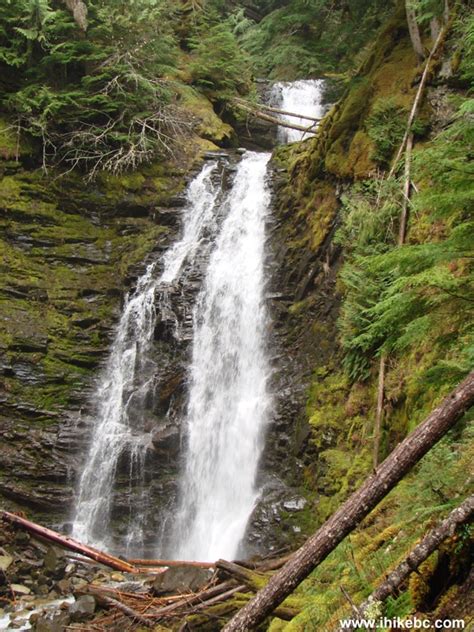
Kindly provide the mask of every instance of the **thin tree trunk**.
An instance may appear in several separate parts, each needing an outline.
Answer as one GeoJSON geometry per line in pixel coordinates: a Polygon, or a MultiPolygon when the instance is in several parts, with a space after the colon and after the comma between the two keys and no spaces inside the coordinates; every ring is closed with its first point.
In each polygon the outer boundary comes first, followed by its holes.
{"type": "Polygon", "coordinates": [[[422,43],[419,29],[416,17],[416,13],[413,6],[413,0],[405,0],[405,7],[408,27],[409,33],[413,48],[420,62],[425,56],[424,49],[422,43]]]}
{"type": "Polygon", "coordinates": [[[369,605],[374,602],[384,602],[388,597],[396,592],[404,581],[437,549],[444,540],[453,535],[458,527],[467,522],[474,512],[474,495],[471,495],[448,515],[447,518],[426,534],[420,542],[412,549],[408,555],[387,577],[362,605],[357,608],[359,614],[357,620],[361,619],[369,605]]]}
{"type": "Polygon", "coordinates": [[[411,133],[411,128],[419,107],[421,99],[428,75],[431,61],[443,38],[446,32],[446,28],[443,28],[440,32],[435,42],[428,58],[426,61],[424,70],[422,76],[408,120],[406,130],[400,146],[389,173],[388,178],[392,177],[394,174],[398,163],[405,148],[408,138],[411,133]]]}
{"type": "Polygon", "coordinates": [[[413,134],[409,134],[406,145],[405,156],[404,184],[403,189],[403,194],[402,209],[400,221],[398,243],[399,246],[404,244],[405,240],[407,227],[410,196],[410,182],[411,158],[413,143],[413,134]]]}
{"type": "Polygon", "coordinates": [[[376,468],[379,463],[380,444],[382,428],[383,416],[384,394],[384,387],[386,363],[386,358],[384,354],[380,358],[378,384],[377,399],[376,416],[374,430],[373,457],[373,467],[376,468]]]}
{"type": "Polygon", "coordinates": [[[474,402],[474,370],[420,425],[401,442],[380,466],[366,480],[314,535],[309,538],[301,548],[297,550],[286,565],[270,579],[266,586],[223,627],[224,632],[245,632],[253,629],[269,615],[336,547],[412,468],[455,424],[474,402]]]}
{"type": "Polygon", "coordinates": [[[430,25],[431,39],[435,42],[439,34],[441,27],[440,23],[437,17],[435,15],[430,21],[430,25]]]}

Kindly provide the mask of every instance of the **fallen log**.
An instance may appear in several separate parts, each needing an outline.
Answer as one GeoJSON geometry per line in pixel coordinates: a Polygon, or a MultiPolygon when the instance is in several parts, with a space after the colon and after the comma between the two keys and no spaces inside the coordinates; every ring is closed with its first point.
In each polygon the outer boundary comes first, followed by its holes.
{"type": "Polygon", "coordinates": [[[127,559],[128,563],[136,566],[149,567],[147,566],[156,567],[160,567],[164,566],[169,567],[184,566],[197,567],[207,569],[211,569],[215,567],[215,563],[192,561],[166,560],[158,560],[136,559],[127,559]]]}
{"type": "Polygon", "coordinates": [[[133,573],[137,573],[138,569],[129,563],[111,555],[89,546],[85,545],[70,537],[58,533],[48,528],[44,527],[6,511],[1,511],[0,517],[5,521],[15,526],[23,529],[43,539],[92,559],[99,563],[119,571],[133,573]]]}
{"type": "MultiPolygon", "coordinates": [[[[410,552],[407,556],[387,577],[371,595],[357,608],[358,614],[356,620],[360,620],[371,603],[384,601],[397,590],[400,586],[440,545],[444,540],[453,535],[458,527],[467,522],[474,513],[474,493],[449,514],[447,518],[426,534],[422,539],[410,552]]],[[[344,628],[348,630],[358,629],[355,625],[355,628],[344,628]]]]}
{"type": "Polygon", "coordinates": [[[296,124],[290,123],[279,118],[270,115],[260,111],[254,109],[241,103],[236,103],[236,105],[242,109],[255,117],[280,126],[304,132],[309,133],[314,133],[315,129],[315,125],[314,124],[308,127],[296,124]]]}
{"type": "Polygon", "coordinates": [[[235,563],[221,559],[216,562],[216,568],[223,571],[228,575],[249,587],[254,592],[262,588],[268,580],[269,578],[253,570],[246,568],[235,563]]]}
{"type": "Polygon", "coordinates": [[[377,469],[366,479],[365,483],[344,502],[336,512],[295,552],[286,565],[271,578],[266,586],[223,627],[224,632],[245,632],[253,629],[275,610],[278,605],[302,582],[371,511],[412,468],[455,424],[474,402],[474,370],[457,388],[452,391],[432,413],[411,433],[401,442],[377,469]]]}
{"type": "Polygon", "coordinates": [[[258,111],[267,111],[280,114],[287,116],[308,120],[315,122],[321,121],[321,118],[312,117],[302,114],[295,113],[284,110],[271,106],[264,104],[255,104],[246,100],[235,97],[234,102],[238,104],[242,104],[255,109],[258,111]]]}

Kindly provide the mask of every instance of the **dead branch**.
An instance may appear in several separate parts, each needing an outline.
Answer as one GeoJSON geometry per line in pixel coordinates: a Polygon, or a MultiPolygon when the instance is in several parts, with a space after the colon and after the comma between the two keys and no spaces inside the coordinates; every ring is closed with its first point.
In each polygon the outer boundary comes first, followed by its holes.
{"type": "Polygon", "coordinates": [[[315,130],[315,124],[307,127],[301,125],[293,124],[276,117],[270,116],[270,115],[247,106],[240,103],[236,103],[236,105],[253,116],[274,124],[284,127],[308,133],[313,133],[315,130]]]}

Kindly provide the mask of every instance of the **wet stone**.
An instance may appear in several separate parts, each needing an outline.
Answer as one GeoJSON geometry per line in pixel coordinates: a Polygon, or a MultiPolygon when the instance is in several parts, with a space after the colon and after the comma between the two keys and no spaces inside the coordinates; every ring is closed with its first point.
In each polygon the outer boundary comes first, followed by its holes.
{"type": "Polygon", "coordinates": [[[94,597],[90,595],[83,595],[69,607],[69,614],[72,621],[76,622],[80,622],[91,618],[95,611],[96,605],[94,597]]]}

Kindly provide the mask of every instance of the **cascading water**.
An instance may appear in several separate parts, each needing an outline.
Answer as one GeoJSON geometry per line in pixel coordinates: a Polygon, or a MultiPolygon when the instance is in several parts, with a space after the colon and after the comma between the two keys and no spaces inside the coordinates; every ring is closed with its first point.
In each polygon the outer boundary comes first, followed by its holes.
{"type": "MultiPolygon", "coordinates": [[[[97,415],[86,462],[79,484],[72,534],[83,542],[111,548],[110,517],[119,462],[126,454],[129,482],[141,489],[142,500],[146,501],[145,463],[150,444],[150,431],[146,428],[144,411],[148,394],[153,388],[155,364],[150,354],[157,314],[169,309],[167,289],[178,279],[184,263],[192,262],[200,248],[205,233],[215,222],[214,211],[219,190],[213,183],[213,175],[217,167],[217,162],[206,165],[188,188],[186,205],[183,215],[183,235],[165,254],[162,260],[162,273],[158,274],[158,263],[152,263],[138,281],[135,293],[127,298],[116,332],[111,354],[101,377],[95,399],[97,403],[97,415]]],[[[130,507],[126,538],[121,549],[140,551],[143,538],[142,528],[143,518],[139,507],[147,504],[134,499],[138,506],[130,507]]]]}
{"type": "Polygon", "coordinates": [[[270,398],[267,388],[269,369],[264,346],[267,318],[264,302],[264,265],[265,219],[269,206],[270,196],[266,183],[267,165],[270,155],[247,152],[238,166],[233,186],[226,201],[228,209],[214,248],[194,311],[194,336],[190,380],[189,402],[186,421],[187,437],[184,472],[181,488],[182,501],[175,528],[175,558],[213,560],[222,557],[230,559],[235,557],[249,518],[258,496],[255,481],[262,444],[262,433],[269,413],[270,398]]]}
{"type": "MultiPolygon", "coordinates": [[[[324,84],[324,80],[301,80],[292,82],[278,82],[273,85],[271,96],[271,101],[281,109],[288,112],[306,115],[313,118],[321,118],[324,114],[324,107],[322,104],[322,95],[324,84]]],[[[283,143],[287,143],[299,141],[312,135],[308,132],[305,132],[288,128],[279,127],[278,134],[279,141],[283,143]]],[[[314,124],[306,118],[292,117],[282,115],[281,118],[288,122],[309,128],[314,124]]]]}

